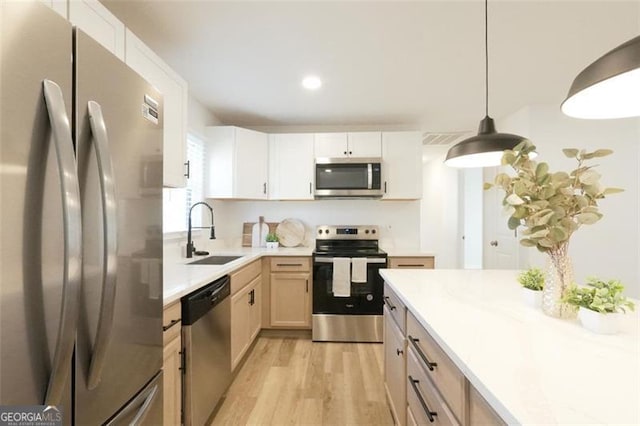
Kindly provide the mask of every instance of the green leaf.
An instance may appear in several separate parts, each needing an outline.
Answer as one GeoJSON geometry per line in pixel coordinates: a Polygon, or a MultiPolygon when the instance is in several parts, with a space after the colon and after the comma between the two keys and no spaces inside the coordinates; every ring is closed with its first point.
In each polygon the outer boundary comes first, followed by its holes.
{"type": "Polygon", "coordinates": [[[607,188],[602,192],[604,196],[624,192],[624,189],[611,187],[612,188],[607,188]]]}
{"type": "Polygon", "coordinates": [[[593,224],[600,220],[601,216],[595,213],[581,213],[576,216],[577,221],[581,224],[593,224]]]}
{"type": "Polygon", "coordinates": [[[502,165],[511,165],[516,161],[516,157],[513,152],[514,151],[505,151],[502,157],[501,162],[502,165]]]}
{"type": "Polygon", "coordinates": [[[513,216],[511,216],[508,220],[508,228],[511,230],[515,230],[519,226],[521,222],[520,219],[513,216]]]}
{"type": "Polygon", "coordinates": [[[522,239],[521,241],[520,239],[520,244],[525,247],[533,247],[537,245],[533,240],[527,239],[522,239]]]}
{"type": "Polygon", "coordinates": [[[585,185],[593,185],[597,184],[601,176],[599,173],[594,170],[586,170],[584,173],[580,174],[579,179],[580,182],[585,185]]]}
{"type": "Polygon", "coordinates": [[[613,153],[613,150],[607,149],[598,149],[592,153],[594,157],[604,157],[609,155],[613,153]]]}
{"type": "Polygon", "coordinates": [[[577,149],[564,149],[562,150],[566,157],[571,158],[576,158],[579,152],[579,150],[577,149]]]}
{"type": "Polygon", "coordinates": [[[514,193],[515,194],[511,194],[506,198],[506,202],[511,205],[515,205],[513,206],[524,204],[524,200],[521,199],[518,195],[514,193]]]}
{"type": "Polygon", "coordinates": [[[483,189],[486,190],[491,189],[493,186],[494,185],[488,182],[484,182],[483,185],[483,189]]]}
{"type": "Polygon", "coordinates": [[[547,163],[543,162],[542,162],[537,165],[535,173],[538,178],[541,176],[545,175],[548,173],[549,167],[547,163]]]}

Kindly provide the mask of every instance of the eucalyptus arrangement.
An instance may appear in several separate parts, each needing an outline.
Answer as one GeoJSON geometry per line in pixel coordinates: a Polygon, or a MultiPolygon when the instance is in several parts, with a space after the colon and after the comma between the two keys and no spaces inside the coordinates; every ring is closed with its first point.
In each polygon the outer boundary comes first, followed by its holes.
{"type": "Polygon", "coordinates": [[[624,191],[618,188],[605,188],[600,182],[601,175],[594,170],[595,165],[587,165],[590,160],[610,155],[613,151],[606,149],[601,149],[591,152],[575,149],[563,149],[563,153],[569,158],[574,158],[577,162],[577,167],[569,172],[550,172],[548,163],[531,160],[530,154],[535,151],[535,146],[528,139],[512,149],[505,151],[502,158],[502,165],[509,165],[516,172],[514,176],[504,173],[497,174],[493,184],[485,182],[485,190],[495,186],[505,190],[503,203],[509,215],[508,224],[509,229],[522,228],[520,244],[527,247],[534,247],[550,256],[547,278],[543,296],[543,311],[549,315],[562,318],[575,317],[575,309],[562,300],[573,281],[573,273],[568,251],[570,236],[583,225],[591,225],[600,220],[603,216],[598,207],[598,201],[609,195],[624,191]]]}

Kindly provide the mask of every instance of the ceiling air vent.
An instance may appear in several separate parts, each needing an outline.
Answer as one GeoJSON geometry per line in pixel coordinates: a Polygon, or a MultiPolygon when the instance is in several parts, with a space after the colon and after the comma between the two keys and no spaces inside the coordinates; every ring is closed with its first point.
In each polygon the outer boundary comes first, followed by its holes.
{"type": "Polygon", "coordinates": [[[427,132],[423,133],[423,145],[430,145],[443,146],[452,145],[458,142],[471,135],[473,133],[470,131],[458,131],[456,132],[427,132]]]}

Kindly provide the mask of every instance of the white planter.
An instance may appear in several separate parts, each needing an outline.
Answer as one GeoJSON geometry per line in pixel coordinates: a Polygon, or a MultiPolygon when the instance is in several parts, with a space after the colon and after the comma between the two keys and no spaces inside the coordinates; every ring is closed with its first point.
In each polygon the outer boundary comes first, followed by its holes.
{"type": "Polygon", "coordinates": [[[622,318],[623,313],[611,313],[603,314],[586,308],[580,307],[578,313],[578,317],[585,328],[597,334],[616,334],[619,330],[620,323],[622,318]]]}
{"type": "Polygon", "coordinates": [[[266,248],[270,250],[274,250],[278,248],[279,244],[279,242],[266,242],[266,248]]]}
{"type": "Polygon", "coordinates": [[[522,286],[521,290],[522,298],[525,304],[535,309],[540,309],[542,305],[542,298],[543,292],[529,289],[522,286]]]}

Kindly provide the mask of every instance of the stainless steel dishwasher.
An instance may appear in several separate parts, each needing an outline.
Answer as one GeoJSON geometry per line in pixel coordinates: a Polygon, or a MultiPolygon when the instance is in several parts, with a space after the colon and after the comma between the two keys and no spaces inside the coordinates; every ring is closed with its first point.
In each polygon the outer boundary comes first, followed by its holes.
{"type": "Polygon", "coordinates": [[[183,346],[184,367],[183,372],[183,398],[184,424],[188,426],[200,426],[206,424],[231,381],[230,295],[230,278],[225,276],[182,298],[183,346]]]}

